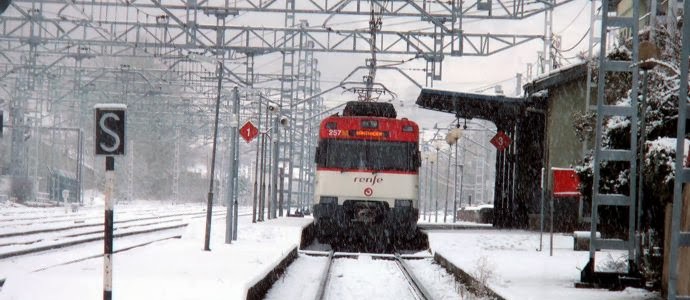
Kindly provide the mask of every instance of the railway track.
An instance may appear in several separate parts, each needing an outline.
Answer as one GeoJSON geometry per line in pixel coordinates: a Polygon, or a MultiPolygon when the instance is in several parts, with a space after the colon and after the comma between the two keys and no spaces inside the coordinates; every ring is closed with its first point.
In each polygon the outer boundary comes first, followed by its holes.
{"type": "MultiPolygon", "coordinates": [[[[452,270],[437,262],[436,258],[426,251],[413,254],[388,254],[340,252],[321,249],[298,250],[297,257],[287,268],[277,270],[281,276],[262,294],[257,293],[248,299],[280,300],[313,299],[392,299],[396,300],[413,299],[444,299],[451,300],[474,299],[494,299],[477,293],[468,287],[467,283],[459,279],[452,270]]],[[[252,288],[261,289],[260,285],[252,288]]]]}
{"type": "MultiPolygon", "coordinates": [[[[17,232],[13,234],[6,234],[0,238],[0,268],[9,267],[10,273],[0,274],[0,291],[6,278],[17,272],[36,272],[59,266],[75,263],[86,260],[101,257],[102,244],[94,243],[103,239],[102,223],[76,228],[82,232],[74,232],[75,228],[63,228],[52,230],[42,230],[38,232],[17,232]],[[15,241],[23,236],[31,240],[31,236],[42,235],[49,235],[41,239],[56,241],[32,247],[32,241],[23,244],[15,241]],[[70,250],[58,251],[59,249],[72,247],[78,245],[87,245],[70,250]],[[9,247],[27,246],[16,250],[8,250],[9,247]],[[20,270],[11,271],[18,266],[22,266],[20,270]],[[88,228],[100,226],[100,229],[88,228]]],[[[199,213],[169,214],[153,217],[147,217],[125,220],[117,222],[114,234],[117,243],[114,253],[126,251],[151,244],[181,237],[181,229],[189,225],[185,220],[205,217],[205,212],[199,213]],[[186,218],[179,218],[182,214],[186,218]]],[[[213,213],[214,220],[225,219],[225,212],[218,212],[213,213]]],[[[240,213],[239,216],[249,216],[251,213],[240,213]]]]}
{"type": "MultiPolygon", "coordinates": [[[[24,255],[55,249],[63,248],[96,241],[103,240],[103,223],[63,227],[43,230],[29,231],[0,235],[0,259],[4,259],[24,255]],[[29,237],[39,234],[44,234],[49,232],[49,235],[32,239],[29,237]],[[89,231],[70,232],[76,229],[80,230],[85,228],[90,229],[89,231]],[[39,244],[43,241],[43,245],[30,246],[34,244],[39,244]],[[60,235],[60,231],[69,233],[60,235]],[[100,228],[95,230],[89,228],[100,228]]],[[[156,217],[147,217],[116,222],[114,237],[116,238],[182,228],[187,226],[183,219],[169,219],[172,217],[178,217],[182,215],[192,218],[201,218],[205,217],[205,212],[203,213],[179,214],[174,214],[156,217]],[[156,221],[136,224],[136,222],[148,221],[156,218],[156,221]]],[[[213,214],[214,217],[225,216],[225,212],[217,212],[213,214]]],[[[240,214],[241,217],[250,214],[240,214]]]]}
{"type": "MultiPolygon", "coordinates": [[[[90,217],[90,219],[98,219],[99,221],[95,223],[84,223],[84,220],[73,221],[70,225],[50,226],[38,229],[11,231],[0,233],[0,239],[16,236],[24,236],[36,234],[71,230],[75,229],[95,227],[101,227],[105,224],[100,220],[104,220],[102,216],[90,217]]],[[[117,220],[113,223],[116,225],[149,220],[162,220],[175,217],[189,217],[193,218],[198,217],[204,217],[207,212],[200,212],[181,213],[169,214],[163,214],[154,216],[146,217],[133,218],[121,220],[117,220]]],[[[222,212],[217,212],[216,215],[222,212]]]]}
{"type": "MultiPolygon", "coordinates": [[[[77,237],[76,239],[63,242],[51,243],[44,246],[33,247],[25,249],[5,252],[0,252],[0,259],[4,259],[24,255],[57,249],[74,246],[87,243],[103,240],[104,237],[101,230],[101,234],[89,234],[77,237]]],[[[178,224],[167,226],[154,227],[146,229],[132,231],[121,233],[115,233],[112,237],[118,238],[135,235],[150,233],[160,231],[182,228],[188,225],[184,223],[182,224],[178,224]]]]}
{"type": "MultiPolygon", "coordinates": [[[[9,231],[28,226],[35,227],[40,227],[53,228],[60,225],[59,223],[71,224],[80,223],[88,223],[92,220],[99,221],[103,220],[103,210],[98,210],[82,211],[75,213],[65,213],[59,210],[53,210],[46,212],[37,212],[38,216],[35,215],[30,217],[18,215],[8,215],[10,217],[0,218],[0,237],[9,231]]],[[[124,218],[134,219],[143,216],[149,216],[152,218],[168,216],[172,214],[179,215],[204,213],[205,209],[199,208],[197,209],[183,209],[178,211],[160,214],[160,209],[129,210],[117,211],[116,217],[119,219],[124,218]]]]}
{"type": "MultiPolygon", "coordinates": [[[[97,238],[82,239],[78,242],[71,245],[63,245],[63,247],[73,246],[83,244],[83,246],[62,251],[58,248],[40,249],[35,248],[17,253],[8,259],[0,259],[0,266],[10,267],[0,272],[0,294],[6,279],[26,273],[38,272],[61,266],[67,265],[84,261],[90,259],[99,258],[103,256],[101,243],[95,243],[103,237],[97,238]]],[[[181,233],[178,228],[158,228],[155,230],[132,232],[128,234],[114,235],[117,244],[113,253],[118,253],[127,251],[152,244],[169,240],[181,238],[181,233]]]]}
{"type": "MultiPolygon", "coordinates": [[[[103,207],[79,207],[79,211],[65,214],[64,207],[55,206],[57,207],[41,208],[30,208],[18,210],[17,209],[0,212],[0,223],[11,221],[24,221],[52,219],[63,219],[73,217],[83,216],[95,212],[103,212],[103,207]]],[[[123,214],[144,214],[154,212],[160,212],[160,208],[148,206],[144,207],[136,206],[129,207],[127,206],[118,207],[118,213],[123,214]]],[[[179,207],[173,206],[174,209],[181,211],[202,211],[206,206],[186,206],[180,205],[179,207]]]]}
{"type": "MultiPolygon", "coordinates": [[[[334,283],[334,278],[344,277],[344,274],[333,276],[334,262],[341,259],[344,264],[351,263],[346,260],[361,260],[362,256],[371,258],[371,264],[376,264],[377,259],[386,263],[380,263],[381,270],[380,273],[388,273],[389,277],[393,277],[391,280],[395,281],[396,277],[404,281],[403,286],[406,286],[409,293],[409,299],[428,300],[433,300],[431,295],[413,273],[405,260],[412,258],[418,259],[424,257],[412,256],[402,256],[398,253],[394,254],[373,254],[351,253],[334,252],[302,251],[301,253],[307,255],[328,256],[315,297],[316,300],[339,298],[338,292],[329,293],[331,284],[344,284],[344,282],[334,283]],[[399,271],[398,276],[389,273],[393,266],[399,271]]],[[[375,277],[376,270],[367,270],[361,274],[366,277],[375,277]]],[[[391,293],[392,299],[398,299],[398,295],[391,293]]],[[[367,295],[373,298],[378,298],[382,295],[367,295]]],[[[361,286],[353,288],[367,289],[361,286]]],[[[369,264],[366,258],[364,263],[369,264]]],[[[355,280],[360,283],[363,281],[355,280]]]]}

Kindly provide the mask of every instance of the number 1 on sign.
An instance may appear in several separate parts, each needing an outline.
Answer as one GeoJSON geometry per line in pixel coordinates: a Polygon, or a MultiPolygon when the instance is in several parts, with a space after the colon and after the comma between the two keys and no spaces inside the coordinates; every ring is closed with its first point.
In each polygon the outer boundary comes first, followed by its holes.
{"type": "Polygon", "coordinates": [[[248,143],[259,133],[257,128],[249,121],[248,121],[239,129],[239,133],[245,140],[248,143]]]}

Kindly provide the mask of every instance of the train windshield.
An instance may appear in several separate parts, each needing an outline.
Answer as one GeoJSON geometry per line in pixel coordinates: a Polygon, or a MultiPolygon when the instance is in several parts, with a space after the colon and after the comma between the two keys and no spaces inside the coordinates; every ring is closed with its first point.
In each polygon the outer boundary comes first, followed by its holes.
{"type": "Polygon", "coordinates": [[[316,162],[319,167],[344,169],[373,170],[417,171],[420,161],[417,143],[407,142],[373,141],[351,140],[321,140],[316,155],[316,162]]]}

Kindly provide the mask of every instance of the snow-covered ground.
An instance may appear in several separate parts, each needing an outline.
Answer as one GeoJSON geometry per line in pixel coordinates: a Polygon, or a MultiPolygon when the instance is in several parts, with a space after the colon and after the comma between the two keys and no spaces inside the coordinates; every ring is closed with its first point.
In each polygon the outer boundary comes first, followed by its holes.
{"type": "MultiPolygon", "coordinates": [[[[189,226],[182,231],[183,238],[156,243],[114,255],[113,298],[118,299],[244,299],[249,288],[260,279],[299,244],[301,229],[312,220],[308,218],[284,218],[253,224],[249,217],[240,217],[238,241],[228,244],[224,243],[224,220],[213,221],[211,251],[203,251],[204,218],[192,220],[189,226]]],[[[547,243],[542,252],[536,251],[539,246],[539,232],[482,229],[478,230],[450,230],[429,232],[431,248],[471,274],[484,275],[492,289],[508,299],[573,299],[577,300],[652,299],[657,295],[638,289],[628,289],[619,292],[574,288],[574,283],[579,280],[580,269],[587,262],[588,252],[573,252],[573,237],[561,234],[555,236],[554,256],[549,256],[547,243]]],[[[0,299],[48,299],[52,300],[73,299],[102,299],[102,258],[92,259],[38,271],[29,267],[18,267],[35,259],[40,260],[43,254],[0,260],[0,273],[10,274],[0,292],[0,299]]],[[[316,284],[326,258],[310,258],[305,261],[300,258],[295,266],[313,275],[300,278],[284,278],[279,280],[297,290],[316,284]]],[[[363,260],[342,270],[339,285],[357,286],[356,276],[345,276],[349,272],[366,272],[371,263],[363,260]]],[[[2,215],[9,210],[21,210],[22,215],[48,214],[45,209],[10,208],[6,205],[2,207],[2,215]]],[[[373,289],[362,288],[356,290],[358,294],[372,296],[373,289]]],[[[437,269],[424,271],[433,276],[445,276],[437,269]]],[[[346,295],[346,290],[336,291],[334,298],[346,295]]],[[[269,295],[268,299],[286,299],[280,295],[269,295]]],[[[80,250],[61,249],[67,255],[80,250]]],[[[437,291],[436,295],[448,295],[450,291],[437,291]]],[[[158,209],[163,210],[171,206],[162,203],[158,209]]],[[[119,243],[126,244],[115,240],[115,249],[119,243]]],[[[213,211],[223,211],[222,206],[213,211]]]]}
{"type": "Polygon", "coordinates": [[[588,261],[589,251],[573,251],[573,237],[565,234],[554,234],[553,256],[550,256],[549,245],[549,236],[545,234],[543,251],[539,251],[539,232],[504,230],[457,230],[455,231],[434,231],[429,233],[429,240],[431,248],[454,264],[477,278],[485,278],[490,288],[507,299],[529,300],[534,299],[612,300],[635,299],[653,299],[659,295],[640,289],[629,288],[623,291],[611,291],[599,289],[589,289],[575,288],[574,284],[580,280],[580,271],[588,261]]]}
{"type": "MultiPolygon", "coordinates": [[[[228,245],[224,243],[225,223],[223,219],[214,221],[212,225],[211,251],[203,251],[205,219],[194,219],[184,231],[182,239],[169,240],[115,254],[113,265],[113,298],[118,299],[243,299],[249,287],[265,275],[279,261],[298,245],[301,231],[312,220],[301,218],[285,218],[252,225],[250,217],[240,217],[238,241],[228,245]]],[[[101,299],[103,291],[103,260],[99,258],[62,266],[58,266],[37,272],[12,263],[19,260],[33,261],[31,256],[0,260],[0,268],[13,268],[17,270],[0,273],[10,273],[0,293],[0,299],[101,299]]],[[[70,251],[61,249],[65,256],[75,256],[70,251]]],[[[117,249],[122,242],[116,239],[113,246],[117,249]]],[[[224,207],[217,207],[213,211],[222,211],[224,207]]],[[[158,208],[162,210],[169,206],[165,205],[158,208]]]]}

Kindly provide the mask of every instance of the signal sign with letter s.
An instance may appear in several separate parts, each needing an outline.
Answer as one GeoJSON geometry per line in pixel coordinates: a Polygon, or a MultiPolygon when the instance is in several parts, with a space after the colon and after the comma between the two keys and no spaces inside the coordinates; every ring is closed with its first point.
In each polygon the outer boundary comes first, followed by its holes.
{"type": "Polygon", "coordinates": [[[97,105],[95,109],[95,121],[96,147],[95,151],[97,155],[125,155],[125,112],[126,108],[124,105],[108,106],[105,105],[101,106],[97,105]]]}

